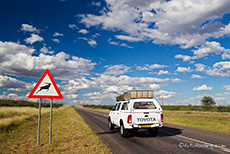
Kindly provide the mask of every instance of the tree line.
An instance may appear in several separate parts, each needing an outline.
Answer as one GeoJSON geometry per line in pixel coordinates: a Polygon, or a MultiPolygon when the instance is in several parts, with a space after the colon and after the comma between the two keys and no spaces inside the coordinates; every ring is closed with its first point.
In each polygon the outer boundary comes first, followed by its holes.
{"type": "MultiPolygon", "coordinates": [[[[39,103],[31,102],[27,101],[15,100],[0,100],[0,107],[4,106],[13,107],[33,107],[37,108],[39,107],[39,103]]],[[[50,103],[41,103],[41,106],[44,107],[50,107],[50,103]]],[[[56,108],[63,106],[63,104],[52,103],[54,104],[51,106],[56,107],[58,107],[56,108]]]]}
{"type": "MultiPolygon", "coordinates": [[[[183,111],[202,111],[219,112],[230,112],[230,106],[216,106],[215,107],[216,103],[212,97],[208,96],[204,96],[201,101],[201,106],[195,106],[197,105],[192,106],[191,104],[185,105],[178,105],[180,106],[172,105],[162,106],[162,109],[165,110],[183,111]]],[[[83,107],[87,107],[97,109],[110,109],[114,106],[112,105],[83,105],[83,107]]]]}
{"type": "Polygon", "coordinates": [[[162,110],[167,110],[182,111],[203,111],[218,112],[230,112],[230,106],[195,106],[197,105],[193,106],[192,105],[184,106],[176,106],[169,105],[161,107],[164,109],[162,110]]]}
{"type": "MultiPolygon", "coordinates": [[[[163,110],[167,110],[180,111],[202,111],[219,112],[230,112],[230,106],[201,106],[183,105],[175,106],[177,105],[168,105],[166,106],[162,106],[163,110]]],[[[81,106],[95,109],[108,109],[108,110],[112,108],[114,106],[112,105],[90,105],[86,104],[88,105],[83,105],[81,106]]]]}

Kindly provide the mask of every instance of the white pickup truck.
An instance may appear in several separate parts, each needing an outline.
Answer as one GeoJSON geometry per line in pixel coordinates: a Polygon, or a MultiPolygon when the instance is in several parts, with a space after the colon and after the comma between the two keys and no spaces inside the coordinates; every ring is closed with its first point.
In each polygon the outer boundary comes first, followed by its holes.
{"type": "Polygon", "coordinates": [[[126,137],[133,133],[134,132],[140,129],[147,129],[150,135],[155,137],[156,136],[158,132],[158,128],[163,126],[163,112],[161,107],[157,101],[157,100],[153,98],[153,91],[145,90],[146,91],[140,90],[132,90],[134,91],[129,91],[118,97],[117,98],[117,102],[113,108],[111,110],[108,117],[108,125],[110,130],[113,130],[115,125],[120,127],[120,133],[122,137],[126,137]],[[144,94],[147,93],[146,95],[144,94]]]}

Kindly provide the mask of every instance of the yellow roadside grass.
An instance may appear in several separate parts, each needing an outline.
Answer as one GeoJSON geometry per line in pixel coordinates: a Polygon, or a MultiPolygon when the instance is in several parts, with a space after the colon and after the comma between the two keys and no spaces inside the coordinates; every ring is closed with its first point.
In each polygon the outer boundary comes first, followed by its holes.
{"type": "Polygon", "coordinates": [[[43,111],[41,119],[40,145],[36,147],[37,141],[37,120],[38,108],[34,112],[36,116],[31,116],[28,120],[24,120],[17,126],[9,130],[2,130],[0,133],[0,153],[111,153],[109,149],[105,146],[98,136],[94,133],[92,131],[84,121],[71,106],[63,105],[65,106],[53,110],[53,118],[52,145],[48,144],[49,140],[49,108],[47,108],[47,111],[43,111]]]}
{"type": "MultiPolygon", "coordinates": [[[[8,129],[12,126],[14,126],[20,124],[22,121],[31,119],[33,117],[37,116],[38,112],[38,110],[37,108],[27,107],[0,107],[0,130],[8,129]]],[[[49,112],[51,110],[48,108],[42,108],[41,112],[42,114],[45,113],[49,112]]]]}
{"type": "Polygon", "coordinates": [[[167,123],[179,125],[189,127],[206,130],[221,133],[226,134],[230,134],[230,113],[226,112],[214,112],[194,111],[167,111],[167,110],[163,112],[164,116],[164,122],[167,123]]]}

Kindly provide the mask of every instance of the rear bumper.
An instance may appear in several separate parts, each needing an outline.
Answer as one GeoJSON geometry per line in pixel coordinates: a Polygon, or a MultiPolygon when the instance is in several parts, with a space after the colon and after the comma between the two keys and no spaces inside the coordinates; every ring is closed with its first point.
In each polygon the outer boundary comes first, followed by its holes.
{"type": "Polygon", "coordinates": [[[145,129],[157,127],[162,127],[163,125],[163,123],[155,123],[153,124],[132,124],[133,129],[134,128],[145,129]]]}

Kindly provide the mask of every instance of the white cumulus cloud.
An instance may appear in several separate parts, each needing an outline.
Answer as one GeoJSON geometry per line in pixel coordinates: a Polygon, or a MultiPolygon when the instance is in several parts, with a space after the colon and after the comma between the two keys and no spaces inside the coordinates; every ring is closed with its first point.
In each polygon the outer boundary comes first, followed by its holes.
{"type": "Polygon", "coordinates": [[[140,2],[131,0],[121,0],[117,2],[113,0],[105,0],[106,5],[107,7],[99,11],[100,15],[86,14],[78,15],[81,19],[80,23],[84,23],[86,27],[99,26],[103,29],[111,31],[122,31],[122,35],[116,34],[116,38],[132,42],[143,41],[151,41],[158,44],[178,44],[183,48],[187,48],[201,45],[205,43],[207,39],[213,37],[218,38],[230,34],[229,25],[226,25],[220,21],[224,14],[229,13],[229,9],[230,1],[226,0],[221,1],[215,0],[205,1],[189,0],[191,1],[178,0],[164,1],[166,0],[154,1],[144,0],[140,2]]]}
{"type": "Polygon", "coordinates": [[[105,66],[106,70],[103,74],[117,75],[124,74],[130,70],[131,68],[122,64],[118,65],[107,65],[105,66]]]}
{"type": "Polygon", "coordinates": [[[22,26],[21,29],[21,31],[30,32],[34,32],[39,33],[40,32],[37,28],[32,26],[33,25],[24,24],[20,25],[22,26]]]}
{"type": "Polygon", "coordinates": [[[191,68],[190,67],[186,68],[188,67],[178,67],[176,71],[176,72],[180,72],[184,73],[188,72],[192,72],[191,68]]]}
{"type": "Polygon", "coordinates": [[[75,29],[80,29],[74,24],[69,24],[68,27],[74,30],[75,29]]]}
{"type": "Polygon", "coordinates": [[[65,36],[63,34],[56,32],[52,35],[56,37],[57,36],[65,36]]]}
{"type": "Polygon", "coordinates": [[[94,47],[98,44],[97,43],[96,41],[92,39],[88,39],[87,41],[90,46],[94,47]]]}
{"type": "Polygon", "coordinates": [[[38,36],[40,35],[35,34],[31,34],[31,37],[25,39],[25,42],[28,44],[33,44],[35,42],[40,42],[44,40],[43,37],[38,36]]]}
{"type": "Polygon", "coordinates": [[[223,86],[225,90],[230,91],[230,85],[225,85],[223,86]]]}
{"type": "Polygon", "coordinates": [[[168,67],[167,65],[155,64],[151,64],[153,65],[146,64],[146,65],[142,67],[143,66],[137,66],[136,69],[139,70],[148,70],[149,71],[155,69],[163,68],[168,67]]]}
{"type": "Polygon", "coordinates": [[[80,29],[78,32],[78,33],[85,34],[89,33],[90,32],[85,29],[80,29]]]}
{"type": "Polygon", "coordinates": [[[166,71],[162,70],[161,70],[156,74],[160,75],[164,74],[168,74],[169,75],[170,74],[167,69],[166,71]]]}
{"type": "Polygon", "coordinates": [[[208,87],[205,83],[204,85],[196,87],[193,88],[193,91],[209,91],[213,89],[213,87],[208,87]]]}
{"type": "Polygon", "coordinates": [[[45,54],[49,53],[47,54],[53,54],[54,52],[55,51],[51,51],[46,47],[45,46],[41,48],[40,51],[41,52],[45,54]]]}
{"type": "Polygon", "coordinates": [[[0,75],[0,87],[5,88],[7,88],[7,90],[20,91],[28,91],[32,89],[33,87],[34,86],[30,83],[26,83],[28,82],[21,81],[15,78],[13,78],[8,76],[0,75]]]}
{"type": "Polygon", "coordinates": [[[193,56],[184,55],[180,54],[176,55],[175,58],[179,59],[183,59],[183,61],[189,61],[191,60],[203,58],[209,55],[210,54],[219,54],[223,53],[222,58],[224,59],[228,59],[229,57],[229,55],[230,49],[225,49],[225,48],[221,46],[219,42],[211,41],[213,42],[206,42],[200,46],[197,50],[192,50],[193,54],[193,56]]]}
{"type": "MultiPolygon", "coordinates": [[[[89,75],[89,71],[93,69],[96,64],[90,60],[86,59],[80,57],[72,56],[63,52],[58,53],[53,55],[48,55],[41,53],[37,56],[33,56],[35,49],[17,43],[11,42],[4,42],[0,41],[0,61],[1,59],[0,68],[0,73],[17,76],[27,76],[38,77],[45,71],[43,70],[49,69],[56,78],[61,78],[65,80],[76,77],[81,76],[89,75]]],[[[45,50],[47,49],[42,49],[45,50]]]]}
{"type": "Polygon", "coordinates": [[[2,93],[4,94],[0,95],[0,99],[4,100],[8,99],[6,100],[28,100],[28,97],[26,96],[20,96],[15,93],[10,93],[4,92],[2,93]]]}
{"type": "Polygon", "coordinates": [[[60,40],[58,39],[52,39],[53,42],[60,43],[60,40]]]}
{"type": "Polygon", "coordinates": [[[153,94],[157,97],[162,97],[163,95],[163,98],[167,98],[165,99],[174,97],[178,96],[178,93],[170,91],[161,90],[156,92],[153,94]]]}
{"type": "Polygon", "coordinates": [[[198,78],[196,79],[205,78],[199,75],[193,74],[192,74],[191,78],[198,78]]]}
{"type": "Polygon", "coordinates": [[[110,93],[121,94],[125,91],[129,90],[146,88],[157,89],[169,82],[171,80],[168,78],[162,79],[158,78],[148,77],[132,77],[125,75],[116,76],[106,75],[103,74],[98,77],[95,77],[91,79],[96,82],[99,88],[103,90],[104,93],[110,93]]]}
{"type": "Polygon", "coordinates": [[[97,44],[97,42],[93,39],[88,38],[84,37],[80,37],[77,39],[81,39],[87,41],[87,42],[91,47],[95,47],[97,44]]]}
{"type": "Polygon", "coordinates": [[[213,76],[230,76],[230,61],[220,61],[222,62],[218,62],[213,65],[213,68],[210,68],[207,70],[206,71],[207,74],[213,76]]]}

